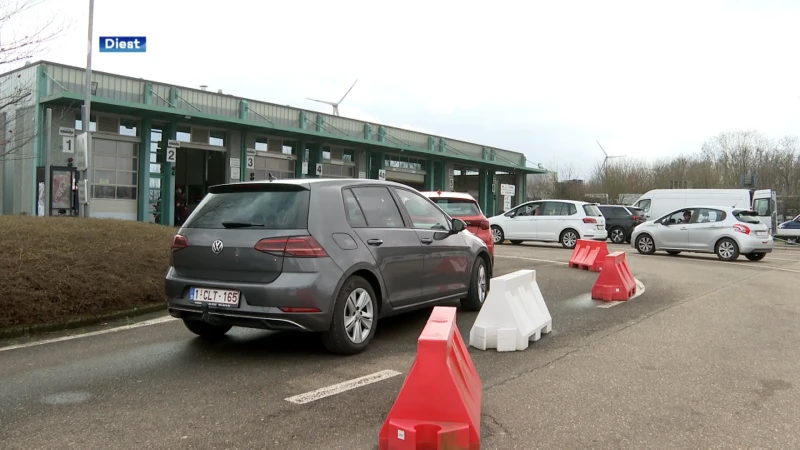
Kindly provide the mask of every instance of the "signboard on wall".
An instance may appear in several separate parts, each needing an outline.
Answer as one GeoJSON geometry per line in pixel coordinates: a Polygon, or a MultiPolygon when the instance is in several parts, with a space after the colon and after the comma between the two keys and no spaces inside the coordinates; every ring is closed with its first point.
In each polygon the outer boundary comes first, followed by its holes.
{"type": "Polygon", "coordinates": [[[386,180],[386,170],[384,169],[379,169],[378,172],[378,179],[383,181],[386,180]]]}
{"type": "Polygon", "coordinates": [[[511,196],[506,195],[504,196],[503,197],[503,210],[506,211],[510,210],[511,208],[511,196]]]}
{"type": "Polygon", "coordinates": [[[303,175],[307,175],[308,173],[308,162],[304,161],[301,166],[301,172],[303,175]]]}
{"type": "Polygon", "coordinates": [[[75,153],[74,164],[78,171],[86,171],[88,167],[87,143],[88,137],[85,131],[76,136],[74,141],[75,147],[75,153]]]}
{"type": "Polygon", "coordinates": [[[514,196],[516,192],[515,191],[515,185],[505,184],[501,184],[500,187],[500,194],[504,196],[514,196]]]}
{"type": "Polygon", "coordinates": [[[75,130],[74,128],[64,127],[59,127],[59,135],[62,136],[69,136],[74,137],[75,135],[75,130]]]}
{"type": "Polygon", "coordinates": [[[181,147],[180,142],[181,141],[175,140],[168,140],[168,147],[179,148],[181,147]]]}
{"type": "Polygon", "coordinates": [[[231,157],[229,161],[230,167],[233,168],[240,168],[240,159],[238,158],[231,157]]]}
{"type": "Polygon", "coordinates": [[[366,179],[366,172],[364,171],[359,171],[358,176],[359,179],[366,179]]]}

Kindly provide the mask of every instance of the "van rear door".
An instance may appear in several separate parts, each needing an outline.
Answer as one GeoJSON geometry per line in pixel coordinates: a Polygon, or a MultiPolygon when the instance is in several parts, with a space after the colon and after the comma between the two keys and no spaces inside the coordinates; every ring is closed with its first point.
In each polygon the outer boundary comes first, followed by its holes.
{"type": "Polygon", "coordinates": [[[753,193],[753,201],[752,208],[758,215],[760,221],[767,226],[771,234],[773,234],[777,226],[777,197],[776,192],[770,189],[766,189],[762,190],[758,190],[753,193]]]}

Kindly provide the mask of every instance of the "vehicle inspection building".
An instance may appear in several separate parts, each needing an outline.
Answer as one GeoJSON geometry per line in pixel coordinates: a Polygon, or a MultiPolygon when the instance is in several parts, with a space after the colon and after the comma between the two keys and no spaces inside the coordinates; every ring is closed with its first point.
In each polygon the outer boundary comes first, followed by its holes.
{"type": "Polygon", "coordinates": [[[91,143],[86,172],[78,172],[75,150],[82,129],[81,110],[85,96],[85,69],[42,61],[0,75],[0,94],[4,100],[0,112],[0,205],[1,214],[62,215],[82,215],[86,201],[89,216],[154,222],[172,225],[191,212],[212,185],[239,181],[289,178],[324,177],[385,179],[400,182],[421,190],[453,190],[473,194],[488,217],[526,200],[526,174],[547,172],[542,167],[531,167],[522,153],[510,151],[342,117],[191,88],[101,72],[92,72],[90,129],[91,143]]]}

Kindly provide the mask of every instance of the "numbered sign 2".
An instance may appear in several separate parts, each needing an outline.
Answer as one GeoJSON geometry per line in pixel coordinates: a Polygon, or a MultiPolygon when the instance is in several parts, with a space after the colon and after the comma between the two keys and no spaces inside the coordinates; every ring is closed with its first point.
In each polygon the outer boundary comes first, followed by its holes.
{"type": "Polygon", "coordinates": [[[74,153],[75,151],[74,136],[63,136],[62,139],[62,152],[65,153],[74,153]]]}
{"type": "Polygon", "coordinates": [[[249,169],[254,169],[254,156],[250,155],[248,155],[246,161],[246,168],[249,169]]]}
{"type": "Polygon", "coordinates": [[[175,163],[176,161],[176,155],[177,149],[172,147],[167,147],[166,154],[166,162],[171,163],[175,163]]]}

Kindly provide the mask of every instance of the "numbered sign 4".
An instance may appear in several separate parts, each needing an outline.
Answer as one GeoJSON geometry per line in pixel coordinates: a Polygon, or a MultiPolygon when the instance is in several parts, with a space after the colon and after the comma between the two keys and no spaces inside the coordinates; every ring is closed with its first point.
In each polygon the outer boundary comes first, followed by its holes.
{"type": "Polygon", "coordinates": [[[249,169],[253,169],[254,167],[254,156],[250,155],[248,155],[246,161],[246,168],[249,169]]]}
{"type": "Polygon", "coordinates": [[[63,136],[62,139],[62,152],[65,153],[75,153],[74,136],[63,136]]]}
{"type": "Polygon", "coordinates": [[[318,163],[316,165],[316,175],[321,177],[323,170],[322,164],[318,163]]]}
{"type": "Polygon", "coordinates": [[[166,154],[166,162],[171,163],[175,163],[176,161],[176,155],[177,149],[173,147],[167,147],[166,154]]]}

